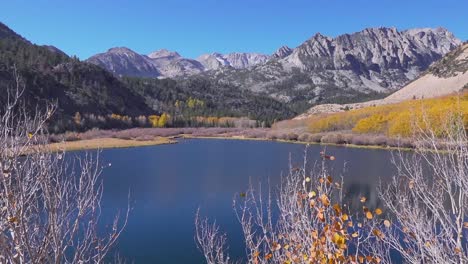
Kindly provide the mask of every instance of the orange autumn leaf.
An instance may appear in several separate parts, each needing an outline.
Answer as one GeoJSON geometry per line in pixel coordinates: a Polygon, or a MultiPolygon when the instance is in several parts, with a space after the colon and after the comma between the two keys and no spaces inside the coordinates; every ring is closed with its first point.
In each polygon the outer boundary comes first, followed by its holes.
{"type": "Polygon", "coordinates": [[[339,204],[334,204],[333,207],[334,211],[335,209],[336,214],[338,214],[338,216],[341,212],[341,208],[339,204]]]}
{"type": "Polygon", "coordinates": [[[366,214],[366,218],[370,220],[373,219],[373,216],[371,212],[369,210],[366,214]]]}
{"type": "Polygon", "coordinates": [[[380,208],[376,208],[375,210],[375,214],[377,215],[381,215],[382,214],[382,210],[380,208]]]}
{"type": "Polygon", "coordinates": [[[327,195],[326,194],[322,194],[320,197],[320,199],[323,205],[328,206],[330,205],[330,201],[327,195]]]}

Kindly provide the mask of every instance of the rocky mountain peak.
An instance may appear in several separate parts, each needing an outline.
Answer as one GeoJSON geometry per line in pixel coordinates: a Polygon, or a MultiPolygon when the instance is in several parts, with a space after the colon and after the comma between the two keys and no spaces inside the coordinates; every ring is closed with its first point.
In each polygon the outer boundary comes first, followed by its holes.
{"type": "Polygon", "coordinates": [[[227,54],[214,53],[202,55],[196,59],[208,70],[214,70],[218,69],[222,67],[230,67],[238,69],[242,69],[251,67],[260,64],[264,63],[269,60],[269,56],[267,55],[256,53],[247,53],[236,52],[227,54]]]}
{"type": "Polygon", "coordinates": [[[108,49],[107,53],[110,54],[119,55],[136,56],[141,56],[138,53],[126,47],[114,47],[109,49],[108,49]]]}
{"type": "Polygon", "coordinates": [[[258,64],[265,63],[269,58],[269,56],[267,55],[256,53],[244,53],[234,52],[223,56],[229,63],[230,66],[239,69],[249,68],[258,64]]]}
{"type": "Polygon", "coordinates": [[[181,56],[178,52],[172,51],[170,51],[166,49],[159,49],[161,50],[157,50],[149,54],[148,53],[148,57],[153,59],[166,58],[168,59],[173,58],[181,58],[181,56]]]}
{"type": "Polygon", "coordinates": [[[108,70],[114,74],[118,76],[125,76],[148,77],[156,77],[160,75],[159,71],[152,63],[148,57],[141,55],[130,49],[125,47],[115,47],[110,49],[104,53],[97,54],[87,59],[87,62],[100,66],[108,70]]]}
{"type": "Polygon", "coordinates": [[[293,51],[294,50],[287,46],[282,46],[272,54],[272,58],[274,58],[279,59],[284,58],[290,55],[293,51]]]}

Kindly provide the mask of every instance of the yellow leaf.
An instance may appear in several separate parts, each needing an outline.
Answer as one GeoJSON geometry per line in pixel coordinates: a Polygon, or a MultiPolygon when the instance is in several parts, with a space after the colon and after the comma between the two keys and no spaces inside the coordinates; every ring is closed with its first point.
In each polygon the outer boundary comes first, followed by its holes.
{"type": "Polygon", "coordinates": [[[273,243],[273,249],[277,251],[281,249],[281,245],[278,243],[273,243]]]}
{"type": "Polygon", "coordinates": [[[310,177],[306,177],[305,181],[308,182],[312,181],[311,180],[310,177]]]}
{"type": "Polygon", "coordinates": [[[316,203],[316,201],[315,200],[311,200],[310,203],[309,202],[311,208],[315,207],[316,203]]]}
{"type": "Polygon", "coordinates": [[[343,214],[341,217],[342,221],[347,221],[349,218],[347,214],[343,214]]]}
{"type": "Polygon", "coordinates": [[[320,199],[323,204],[323,205],[328,206],[330,205],[330,201],[326,194],[322,194],[320,197],[320,199]]]}
{"type": "Polygon", "coordinates": [[[373,219],[373,216],[371,212],[369,210],[366,214],[366,218],[370,220],[373,219]]]}
{"type": "Polygon", "coordinates": [[[315,191],[311,191],[310,193],[309,191],[308,197],[310,198],[314,198],[316,196],[316,192],[315,191]]]}
{"type": "Polygon", "coordinates": [[[28,137],[30,140],[33,136],[33,134],[32,133],[28,133],[28,137]]]}
{"type": "Polygon", "coordinates": [[[17,217],[9,217],[8,220],[10,223],[16,223],[18,221],[17,217]]]}
{"type": "Polygon", "coordinates": [[[343,245],[345,242],[345,238],[339,234],[335,232],[333,235],[332,242],[333,242],[338,245],[343,245]]]}
{"type": "Polygon", "coordinates": [[[363,197],[360,198],[361,203],[365,203],[367,199],[367,198],[363,196],[363,197]]]}
{"type": "Polygon", "coordinates": [[[380,230],[376,229],[375,229],[372,231],[375,236],[381,238],[385,237],[384,236],[384,235],[380,230]]]}
{"type": "Polygon", "coordinates": [[[333,207],[337,215],[339,215],[341,212],[341,208],[339,204],[334,204],[333,207]]]}
{"type": "Polygon", "coordinates": [[[354,238],[358,237],[359,236],[358,232],[354,232],[354,234],[353,232],[351,236],[354,238]]]}
{"type": "Polygon", "coordinates": [[[375,210],[375,214],[377,215],[381,215],[382,214],[382,210],[380,208],[376,208],[375,210]]]}

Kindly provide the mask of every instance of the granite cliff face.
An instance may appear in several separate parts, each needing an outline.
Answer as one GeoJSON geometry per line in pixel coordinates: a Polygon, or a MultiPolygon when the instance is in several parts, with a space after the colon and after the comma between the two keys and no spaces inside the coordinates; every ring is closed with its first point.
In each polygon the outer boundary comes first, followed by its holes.
{"type": "Polygon", "coordinates": [[[256,65],[265,63],[269,60],[269,56],[267,55],[255,53],[231,53],[227,54],[213,53],[211,54],[204,54],[197,58],[204,66],[206,70],[217,70],[223,67],[231,67],[236,69],[240,69],[249,68],[256,65]]]}
{"type": "Polygon", "coordinates": [[[181,55],[176,52],[167,50],[166,49],[162,49],[151,53],[147,56],[150,58],[151,62],[158,70],[161,74],[161,77],[174,77],[184,75],[193,75],[204,71],[204,68],[202,64],[196,60],[183,58],[181,55]]]}

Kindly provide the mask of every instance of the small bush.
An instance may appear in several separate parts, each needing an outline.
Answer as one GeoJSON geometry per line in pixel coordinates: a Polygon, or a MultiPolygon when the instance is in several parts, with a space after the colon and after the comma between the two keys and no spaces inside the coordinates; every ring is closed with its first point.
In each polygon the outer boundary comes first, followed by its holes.
{"type": "Polygon", "coordinates": [[[334,134],[327,134],[322,137],[321,140],[322,143],[337,144],[343,144],[344,142],[342,135],[337,133],[332,133],[334,134]]]}
{"type": "Polygon", "coordinates": [[[287,133],[289,134],[285,135],[286,140],[295,141],[299,140],[298,139],[298,135],[295,133],[287,133]]]}
{"type": "Polygon", "coordinates": [[[78,133],[72,132],[66,132],[64,136],[64,140],[67,141],[77,141],[81,139],[78,133]]]}

